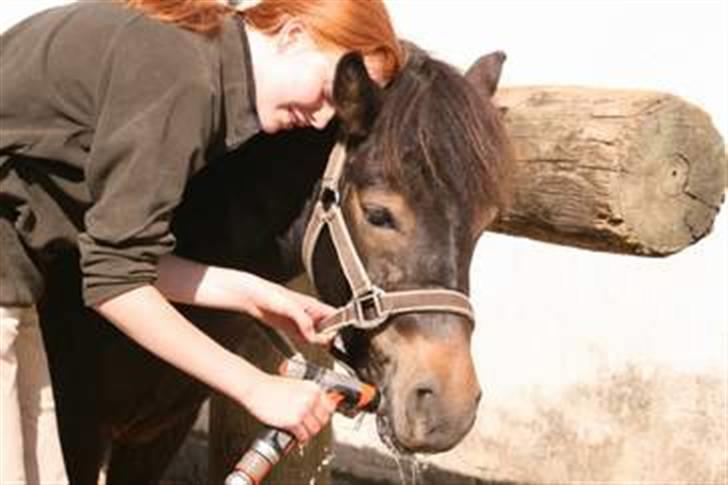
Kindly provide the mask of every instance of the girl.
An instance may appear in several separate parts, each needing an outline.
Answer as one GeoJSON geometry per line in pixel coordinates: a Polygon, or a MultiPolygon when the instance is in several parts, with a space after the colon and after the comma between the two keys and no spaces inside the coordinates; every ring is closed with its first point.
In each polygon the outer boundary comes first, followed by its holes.
{"type": "Polygon", "coordinates": [[[332,313],[329,306],[251,274],[218,267],[209,267],[172,255],[175,239],[169,228],[172,210],[179,204],[188,180],[212,159],[237,148],[261,131],[268,133],[299,127],[324,128],[334,114],[331,93],[336,63],[346,50],[361,51],[371,76],[381,84],[389,82],[402,63],[401,52],[382,0],[263,0],[256,2],[204,0],[122,0],[78,3],[42,12],[9,29],[0,40],[0,245],[0,334],[2,455],[0,484],[67,482],[58,443],[48,371],[33,305],[43,296],[44,264],[62,252],[78,249],[83,277],[83,297],[87,304],[148,350],[238,402],[264,423],[286,429],[304,443],[328,422],[334,406],[315,384],[268,375],[215,343],[177,312],[170,301],[244,312],[280,329],[293,329],[310,343],[327,344],[313,330],[314,323],[332,313]]]}

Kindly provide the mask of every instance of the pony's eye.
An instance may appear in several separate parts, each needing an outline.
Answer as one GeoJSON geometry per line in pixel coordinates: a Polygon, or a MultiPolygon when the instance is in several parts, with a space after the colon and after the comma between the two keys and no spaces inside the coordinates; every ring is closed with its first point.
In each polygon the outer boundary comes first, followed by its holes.
{"type": "Polygon", "coordinates": [[[391,229],[396,229],[396,223],[390,211],[384,207],[374,206],[364,206],[364,212],[367,222],[372,225],[377,227],[391,229]]]}

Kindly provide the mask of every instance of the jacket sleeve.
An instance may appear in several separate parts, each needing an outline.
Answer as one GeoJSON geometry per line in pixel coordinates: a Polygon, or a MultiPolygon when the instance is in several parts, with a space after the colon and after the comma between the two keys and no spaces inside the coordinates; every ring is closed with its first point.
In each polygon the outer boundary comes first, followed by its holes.
{"type": "Polygon", "coordinates": [[[214,90],[195,47],[178,40],[193,34],[169,31],[177,27],[161,24],[154,31],[147,22],[143,29],[131,29],[118,36],[103,63],[97,98],[96,128],[85,175],[92,204],[85,216],[85,231],[79,235],[84,301],[89,307],[135,288],[155,281],[157,262],[161,255],[173,251],[175,240],[169,229],[172,212],[181,200],[187,181],[204,163],[206,149],[213,135],[214,90]]]}

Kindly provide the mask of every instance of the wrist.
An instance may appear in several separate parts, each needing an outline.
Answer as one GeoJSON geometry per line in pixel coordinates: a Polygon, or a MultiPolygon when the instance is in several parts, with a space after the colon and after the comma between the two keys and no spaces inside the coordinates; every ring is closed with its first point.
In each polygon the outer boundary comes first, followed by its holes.
{"type": "Polygon", "coordinates": [[[232,376],[233,381],[228,388],[232,391],[230,397],[241,405],[247,408],[252,397],[262,386],[267,376],[267,374],[244,359],[234,354],[236,360],[234,368],[228,375],[232,376]]]}
{"type": "Polygon", "coordinates": [[[231,286],[235,294],[236,310],[243,313],[250,314],[254,314],[258,306],[255,296],[255,293],[259,284],[258,278],[254,275],[248,272],[233,270],[229,270],[231,286]]]}

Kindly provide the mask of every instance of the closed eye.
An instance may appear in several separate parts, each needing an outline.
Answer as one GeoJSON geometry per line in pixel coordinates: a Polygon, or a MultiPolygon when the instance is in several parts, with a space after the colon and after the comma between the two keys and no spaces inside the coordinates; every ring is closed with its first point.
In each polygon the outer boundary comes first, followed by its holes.
{"type": "Polygon", "coordinates": [[[363,207],[365,217],[368,223],[374,226],[387,229],[397,229],[397,225],[391,212],[387,208],[379,206],[368,205],[363,207]]]}

